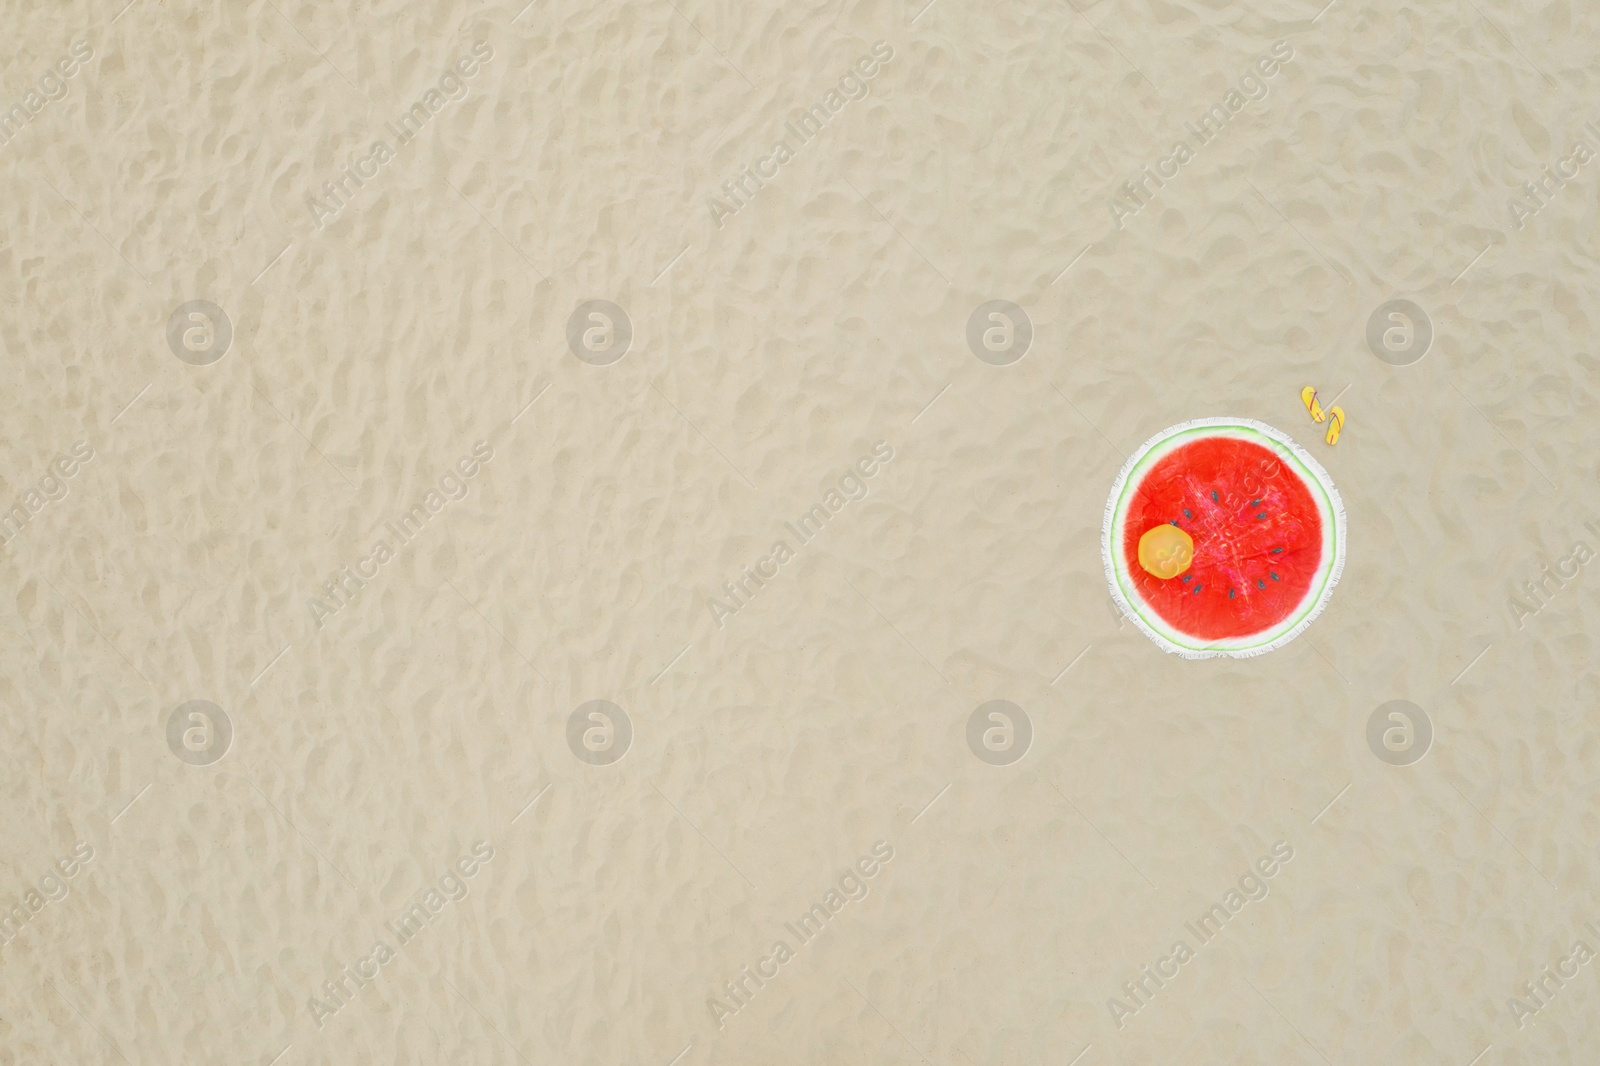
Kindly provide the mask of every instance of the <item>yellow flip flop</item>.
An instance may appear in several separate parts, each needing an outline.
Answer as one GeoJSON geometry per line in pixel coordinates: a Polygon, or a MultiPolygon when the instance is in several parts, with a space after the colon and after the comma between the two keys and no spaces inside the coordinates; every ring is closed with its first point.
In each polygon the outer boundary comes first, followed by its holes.
{"type": "Polygon", "coordinates": [[[1317,394],[1314,386],[1307,386],[1302,390],[1301,397],[1302,401],[1308,412],[1315,422],[1322,423],[1325,419],[1324,413],[1317,401],[1317,394]]]}
{"type": "Polygon", "coordinates": [[[1336,445],[1345,422],[1345,414],[1340,406],[1332,406],[1327,413],[1329,424],[1325,440],[1330,445],[1336,445]]]}

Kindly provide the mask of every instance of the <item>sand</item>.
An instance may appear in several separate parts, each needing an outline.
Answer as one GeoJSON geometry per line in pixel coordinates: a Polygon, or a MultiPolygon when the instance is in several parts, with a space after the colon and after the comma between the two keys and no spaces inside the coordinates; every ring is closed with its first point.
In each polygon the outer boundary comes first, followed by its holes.
{"type": "Polygon", "coordinates": [[[1594,851],[1600,566],[1600,303],[1599,12],[1571,3],[1003,3],[371,3],[22,0],[7,7],[0,118],[0,342],[7,372],[0,467],[3,784],[0,913],[0,1063],[910,1064],[1589,1063],[1600,1057],[1600,867],[1594,851]],[[1328,470],[1349,512],[1349,559],[1326,611],[1295,641],[1260,658],[1187,661],[1165,653],[1113,609],[1098,548],[1107,491],[1129,453],[1167,425],[1224,415],[1260,420],[1290,435],[1328,470]],[[1334,448],[1299,403],[1306,384],[1349,416],[1334,448]],[[1386,306],[1418,307],[1385,350],[1386,306]]]}

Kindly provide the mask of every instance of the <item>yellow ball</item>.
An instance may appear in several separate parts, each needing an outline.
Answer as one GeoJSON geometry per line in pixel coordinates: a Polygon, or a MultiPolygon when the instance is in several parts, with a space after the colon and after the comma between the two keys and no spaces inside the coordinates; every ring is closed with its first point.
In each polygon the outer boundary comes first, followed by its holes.
{"type": "Polygon", "coordinates": [[[1194,546],[1192,536],[1176,526],[1164,523],[1148,530],[1141,536],[1138,546],[1138,560],[1142,568],[1154,577],[1164,580],[1174,578],[1188,570],[1193,560],[1194,546]]]}

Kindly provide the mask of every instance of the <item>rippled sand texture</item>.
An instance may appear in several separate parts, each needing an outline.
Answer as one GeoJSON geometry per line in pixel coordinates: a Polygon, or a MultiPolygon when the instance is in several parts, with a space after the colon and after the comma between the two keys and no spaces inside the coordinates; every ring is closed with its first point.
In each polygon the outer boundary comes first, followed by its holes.
{"type": "Polygon", "coordinates": [[[0,1063],[491,1064],[1544,1064],[1600,1061],[1600,967],[1573,946],[1599,951],[1600,563],[1600,502],[1600,158],[1553,182],[1578,137],[1600,152],[1600,10],[1568,0],[1161,2],[574,3],[15,0],[5,6],[0,103],[24,106],[0,155],[0,506],[28,517],[0,549],[0,908],[0,1063]],[[1300,639],[1262,659],[1189,662],[1164,654],[1112,610],[1100,565],[1101,510],[1124,457],[1165,425],[1222,414],[1257,418],[1291,433],[1331,471],[1349,511],[1350,558],[1330,607],[1300,639]],[[1109,206],[1281,41],[1293,58],[1135,211],[1109,206]],[[1404,296],[1432,317],[1433,348],[1414,366],[1380,363],[1364,339],[1373,309],[1404,296]],[[1392,698],[1422,706],[1435,736],[1420,763],[1388,766],[1367,747],[1368,717],[1392,698]],[[996,298],[1025,308],[1034,338],[1020,362],[990,366],[967,348],[968,316],[996,298]],[[588,299],[622,306],[633,338],[620,361],[594,366],[569,350],[568,317],[588,299]],[[993,698],[1024,708],[1032,746],[1010,765],[982,762],[968,745],[968,716],[993,698]],[[222,307],[234,336],[220,361],[193,366],[168,347],[168,318],[193,299],[222,307]],[[1278,845],[1293,854],[1208,944],[1188,929],[1278,845]],[[622,707],[633,732],[620,761],[587,763],[580,717],[591,699],[622,707]],[[883,41],[865,89],[804,144],[784,124],[837,87],[883,41]],[[1329,449],[1297,399],[1307,383],[1349,412],[1343,441],[1329,449]],[[807,544],[785,529],[844,480],[853,499],[807,544]],[[420,506],[420,534],[374,563],[391,523],[420,506]],[[212,701],[232,725],[224,755],[216,721],[171,717],[188,700],[212,701]],[[1146,975],[1182,938],[1194,955],[1159,987],[1146,975]],[[347,566],[371,575],[352,603],[323,592],[347,566]],[[750,165],[770,175],[741,208],[724,189],[750,165]],[[818,903],[831,918],[811,943],[788,927],[818,903]],[[420,102],[429,121],[404,145],[389,127],[420,102]],[[402,944],[393,925],[420,900],[419,933],[402,944]],[[714,611],[733,580],[752,594],[714,611]]]}

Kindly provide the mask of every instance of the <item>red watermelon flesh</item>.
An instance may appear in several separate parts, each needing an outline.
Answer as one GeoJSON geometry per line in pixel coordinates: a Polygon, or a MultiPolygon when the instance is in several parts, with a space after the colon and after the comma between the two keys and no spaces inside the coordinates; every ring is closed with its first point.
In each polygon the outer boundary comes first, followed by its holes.
{"type": "Polygon", "coordinates": [[[1122,548],[1126,570],[1143,600],[1172,627],[1203,641],[1249,636],[1284,622],[1303,601],[1322,561],[1322,521],[1312,494],[1300,476],[1265,447],[1250,441],[1220,435],[1204,437],[1180,446],[1158,460],[1136,486],[1127,510],[1122,548]],[[1177,578],[1159,579],[1146,572],[1138,563],[1138,540],[1148,529],[1163,523],[1176,524],[1195,541],[1192,566],[1177,578]]]}

